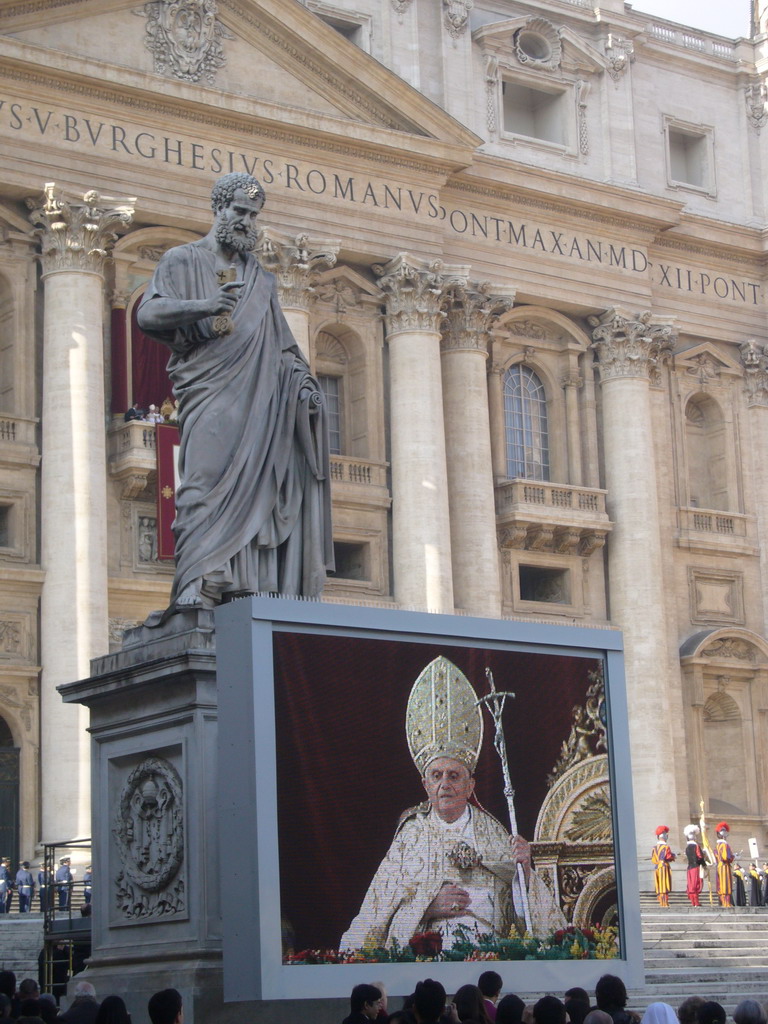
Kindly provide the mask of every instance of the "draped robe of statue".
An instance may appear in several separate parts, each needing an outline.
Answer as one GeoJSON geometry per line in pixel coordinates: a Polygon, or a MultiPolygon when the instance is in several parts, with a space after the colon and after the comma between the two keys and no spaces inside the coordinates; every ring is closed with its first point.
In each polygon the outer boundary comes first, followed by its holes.
{"type": "Polygon", "coordinates": [[[333,561],[330,508],[330,489],[326,415],[317,381],[312,377],[279,306],[275,279],[250,253],[238,272],[245,282],[232,315],[232,333],[217,336],[210,316],[176,329],[159,329],[152,319],[152,299],[179,300],[211,298],[218,291],[215,251],[198,241],[169,250],[160,260],[137,317],[143,331],[173,350],[167,367],[177,399],[181,439],[178,464],[180,481],[176,495],[175,542],[176,571],[168,614],[186,585],[202,579],[203,594],[215,600],[223,593],[270,593],[319,596],[333,561]]]}
{"type": "MultiPolygon", "coordinates": [[[[404,813],[394,838],[369,887],[357,916],[340,940],[339,949],[386,948],[395,942],[403,948],[416,933],[436,930],[443,936],[443,947],[448,950],[456,939],[465,934],[472,942],[485,933],[504,938],[525,932],[516,868],[510,856],[510,836],[497,820],[477,806],[469,805],[459,822],[444,824],[426,802],[404,813]],[[453,882],[470,894],[471,902],[464,915],[451,918],[428,917],[427,910],[445,882],[453,882]]],[[[567,924],[565,918],[542,879],[532,869],[527,887],[533,937],[544,938],[567,924]]]]}

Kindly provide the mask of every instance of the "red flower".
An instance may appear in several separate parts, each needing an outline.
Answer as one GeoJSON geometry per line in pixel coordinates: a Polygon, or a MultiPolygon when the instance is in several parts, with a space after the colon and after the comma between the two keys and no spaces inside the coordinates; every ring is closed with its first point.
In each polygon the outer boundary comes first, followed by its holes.
{"type": "Polygon", "coordinates": [[[431,931],[414,935],[410,940],[409,944],[417,956],[437,956],[442,950],[443,943],[442,936],[437,932],[431,931]]]}

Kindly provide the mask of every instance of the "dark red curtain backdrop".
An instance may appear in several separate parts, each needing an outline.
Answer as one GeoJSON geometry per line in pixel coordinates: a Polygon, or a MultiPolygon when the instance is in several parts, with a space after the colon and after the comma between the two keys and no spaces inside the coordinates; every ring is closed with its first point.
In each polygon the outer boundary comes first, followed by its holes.
{"type": "Polygon", "coordinates": [[[159,407],[167,397],[173,399],[172,385],[165,368],[172,353],[168,347],[146,336],[138,326],[136,317],[140,302],[136,302],[131,313],[131,349],[132,391],[126,409],[136,401],[145,412],[151,403],[159,407]]]}
{"type": "MultiPolygon", "coordinates": [[[[492,668],[497,689],[516,692],[505,708],[504,720],[519,832],[531,840],[536,819],[547,790],[546,780],[569,733],[575,704],[584,704],[589,672],[600,664],[593,659],[383,640],[274,633],[279,851],[282,916],[295,933],[295,948],[336,948],[340,937],[358,911],[367,887],[389,846],[400,813],[424,799],[423,787],[409,754],[404,727],[407,701],[412,685],[426,664],[442,653],[465,673],[480,697],[488,692],[484,668],[492,668]]],[[[499,759],[493,747],[493,724],[486,711],[483,747],[476,775],[476,793],[481,805],[509,826],[499,759]]]]}

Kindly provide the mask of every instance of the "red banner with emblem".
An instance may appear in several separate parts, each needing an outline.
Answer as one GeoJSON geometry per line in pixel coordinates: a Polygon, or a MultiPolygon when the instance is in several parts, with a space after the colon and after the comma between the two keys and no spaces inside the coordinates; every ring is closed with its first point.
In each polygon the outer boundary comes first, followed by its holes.
{"type": "Polygon", "coordinates": [[[172,530],[175,514],[175,499],[178,482],[178,457],[180,434],[177,426],[173,424],[157,424],[156,430],[157,476],[157,523],[158,559],[173,560],[175,552],[175,540],[172,530]]]}

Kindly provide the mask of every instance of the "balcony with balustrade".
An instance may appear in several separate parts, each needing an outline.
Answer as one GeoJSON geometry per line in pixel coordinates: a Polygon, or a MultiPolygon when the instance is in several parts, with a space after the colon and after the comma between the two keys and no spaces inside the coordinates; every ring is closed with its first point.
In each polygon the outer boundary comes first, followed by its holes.
{"type": "Polygon", "coordinates": [[[495,491],[497,530],[500,547],[581,555],[586,558],[605,544],[605,539],[612,526],[606,511],[605,490],[518,478],[497,483],[495,491]]]}

